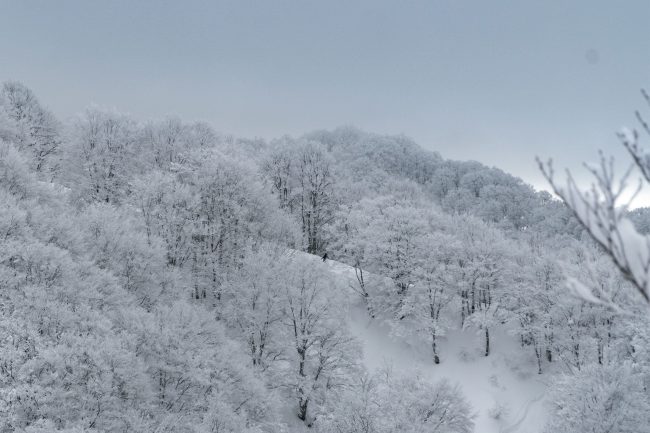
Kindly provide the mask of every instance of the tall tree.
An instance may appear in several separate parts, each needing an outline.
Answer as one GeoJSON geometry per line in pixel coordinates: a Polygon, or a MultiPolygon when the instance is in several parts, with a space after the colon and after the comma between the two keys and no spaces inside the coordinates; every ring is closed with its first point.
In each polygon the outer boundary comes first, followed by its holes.
{"type": "Polygon", "coordinates": [[[4,109],[7,116],[13,124],[13,138],[20,150],[28,151],[33,162],[31,166],[38,172],[50,172],[50,177],[58,170],[58,154],[61,143],[61,126],[50,111],[41,106],[38,100],[32,91],[19,82],[11,81],[4,83],[0,95],[0,109],[4,109]]]}
{"type": "Polygon", "coordinates": [[[137,136],[138,132],[136,123],[126,116],[118,113],[105,111],[95,108],[90,108],[76,120],[72,133],[73,137],[67,149],[66,164],[64,175],[69,184],[76,184],[83,195],[82,199],[110,203],[120,203],[130,192],[129,179],[140,171],[139,162],[137,156],[137,136]]]}
{"type": "Polygon", "coordinates": [[[310,425],[318,414],[319,405],[323,404],[329,394],[338,391],[350,380],[350,376],[355,371],[359,354],[353,340],[340,326],[341,314],[340,307],[335,306],[329,299],[333,290],[327,278],[309,262],[302,263],[298,261],[285,284],[283,299],[283,322],[286,326],[293,345],[292,363],[286,379],[286,384],[297,400],[297,417],[310,425]]]}

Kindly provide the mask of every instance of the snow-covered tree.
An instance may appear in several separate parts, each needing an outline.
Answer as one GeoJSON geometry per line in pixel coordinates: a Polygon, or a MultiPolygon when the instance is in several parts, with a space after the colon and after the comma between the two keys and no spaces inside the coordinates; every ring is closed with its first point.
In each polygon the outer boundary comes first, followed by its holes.
{"type": "Polygon", "coordinates": [[[342,314],[341,307],[330,301],[334,289],[323,271],[308,262],[302,263],[299,258],[284,283],[282,299],[283,322],[292,342],[292,353],[288,369],[285,375],[285,385],[297,400],[297,417],[310,425],[318,415],[319,410],[330,394],[338,391],[346,386],[356,369],[359,355],[355,341],[340,325],[342,314]]]}
{"type": "Polygon", "coordinates": [[[0,94],[0,111],[5,112],[3,117],[10,122],[0,120],[0,130],[4,130],[0,135],[15,142],[19,149],[28,151],[32,160],[31,166],[38,172],[50,172],[50,177],[58,168],[58,154],[61,142],[61,126],[52,113],[40,105],[38,100],[31,90],[26,87],[21,83],[14,81],[4,82],[0,94]]]}
{"type": "Polygon", "coordinates": [[[408,292],[398,314],[403,319],[396,322],[398,333],[407,332],[412,329],[429,341],[432,351],[432,357],[434,364],[440,364],[439,349],[439,339],[445,335],[447,331],[452,325],[449,312],[446,310],[453,300],[458,299],[458,289],[460,281],[460,270],[458,264],[461,245],[459,240],[450,235],[442,233],[436,233],[423,239],[430,248],[423,258],[421,268],[417,271],[418,280],[408,292]]]}
{"type": "Polygon", "coordinates": [[[192,231],[197,217],[196,213],[198,198],[197,192],[188,185],[184,183],[174,174],[153,170],[145,175],[135,178],[133,182],[134,193],[131,199],[144,223],[148,241],[156,237],[162,239],[166,244],[168,264],[175,266],[183,266],[192,256],[192,231]]]}
{"type": "Polygon", "coordinates": [[[474,431],[473,413],[469,404],[465,399],[458,388],[443,380],[433,384],[417,374],[398,375],[389,370],[385,370],[374,376],[364,376],[358,381],[355,393],[349,394],[335,406],[333,412],[316,423],[317,431],[327,433],[387,433],[397,431],[411,433],[435,432],[440,433],[469,433],[474,431]]]}
{"type": "Polygon", "coordinates": [[[140,171],[137,155],[138,132],[136,123],[128,117],[119,113],[101,110],[97,108],[89,108],[75,122],[72,133],[72,141],[66,146],[64,158],[63,175],[68,185],[75,185],[75,190],[81,194],[83,200],[111,203],[120,203],[130,192],[129,179],[140,171]]]}
{"type": "Polygon", "coordinates": [[[263,165],[263,173],[271,187],[271,191],[277,197],[280,208],[285,209],[294,214],[299,219],[302,229],[304,247],[305,251],[315,254],[324,252],[325,242],[324,232],[327,225],[332,223],[337,204],[334,191],[335,177],[333,171],[333,158],[317,143],[307,141],[287,139],[280,143],[276,143],[274,148],[263,165]]]}
{"type": "Polygon", "coordinates": [[[265,370],[273,361],[286,358],[287,341],[280,323],[283,317],[282,304],[286,282],[284,272],[292,267],[292,260],[285,249],[271,244],[263,244],[255,250],[249,250],[243,260],[241,268],[232,275],[226,284],[225,295],[225,305],[222,311],[223,316],[242,337],[246,341],[252,364],[265,370]]]}
{"type": "Polygon", "coordinates": [[[647,391],[647,373],[628,363],[602,366],[593,364],[577,373],[559,377],[553,385],[551,412],[546,428],[547,432],[581,433],[585,432],[602,433],[608,432],[635,433],[643,430],[644,426],[650,425],[650,401],[647,391]]]}

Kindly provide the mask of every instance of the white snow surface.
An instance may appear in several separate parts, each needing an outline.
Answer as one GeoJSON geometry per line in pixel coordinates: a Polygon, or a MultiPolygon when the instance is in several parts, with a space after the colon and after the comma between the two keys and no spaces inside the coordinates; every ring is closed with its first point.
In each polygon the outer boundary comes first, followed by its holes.
{"type": "MultiPolygon", "coordinates": [[[[475,414],[475,433],[542,433],[546,418],[545,400],[548,387],[549,375],[536,375],[536,365],[530,350],[522,350],[516,338],[507,332],[506,325],[491,330],[491,354],[486,358],[483,353],[483,336],[472,330],[451,330],[439,342],[441,364],[433,364],[430,346],[426,341],[408,341],[401,337],[392,336],[389,324],[380,318],[371,319],[358,296],[348,289],[347,293],[349,302],[347,321],[350,331],[361,343],[363,350],[363,362],[367,369],[372,372],[384,367],[391,367],[395,372],[416,374],[433,382],[443,379],[458,385],[472,406],[475,414]],[[499,419],[495,419],[490,413],[497,405],[505,409],[499,419]]],[[[320,257],[295,251],[292,253],[314,262],[315,266],[326,266],[339,282],[338,287],[356,283],[354,268],[340,262],[329,260],[323,263],[320,257]]],[[[295,431],[310,431],[287,412],[291,429],[295,431]]]]}

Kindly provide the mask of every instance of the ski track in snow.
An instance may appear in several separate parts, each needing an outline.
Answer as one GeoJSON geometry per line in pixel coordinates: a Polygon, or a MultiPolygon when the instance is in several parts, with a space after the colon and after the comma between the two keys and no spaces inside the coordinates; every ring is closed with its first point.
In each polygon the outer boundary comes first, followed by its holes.
{"type": "Polygon", "coordinates": [[[544,398],[545,394],[540,394],[539,396],[533,399],[528,401],[525,405],[523,409],[523,413],[515,423],[508,427],[500,429],[500,433],[512,433],[517,432],[526,420],[528,415],[529,411],[533,404],[537,403],[544,398]]]}

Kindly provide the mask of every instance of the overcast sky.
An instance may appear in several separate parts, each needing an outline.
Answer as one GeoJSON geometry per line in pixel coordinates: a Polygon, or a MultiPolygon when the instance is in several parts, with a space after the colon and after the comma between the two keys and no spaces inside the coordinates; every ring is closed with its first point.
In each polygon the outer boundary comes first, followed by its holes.
{"type": "Polygon", "coordinates": [[[560,165],[578,168],[582,160],[593,160],[599,147],[626,160],[614,133],[622,126],[633,124],[633,109],[644,107],[638,89],[650,85],[650,1],[615,1],[593,0],[500,1],[478,0],[381,1],[176,1],[0,1],[0,80],[18,79],[34,90],[44,104],[65,120],[91,103],[126,111],[141,119],[160,118],[173,113],[187,120],[207,120],[220,132],[268,138],[349,124],[374,132],[405,135],[448,158],[477,160],[506,170],[539,187],[546,186],[534,166],[534,156],[554,156],[560,165]]]}

